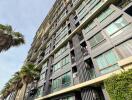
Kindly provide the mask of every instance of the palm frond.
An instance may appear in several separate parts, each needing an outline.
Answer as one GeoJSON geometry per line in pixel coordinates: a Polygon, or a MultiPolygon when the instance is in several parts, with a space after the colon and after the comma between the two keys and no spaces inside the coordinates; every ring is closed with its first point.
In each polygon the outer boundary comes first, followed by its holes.
{"type": "Polygon", "coordinates": [[[15,32],[11,34],[13,34],[13,44],[11,45],[15,46],[18,46],[22,44],[25,44],[24,36],[20,33],[19,32],[15,32]]]}
{"type": "Polygon", "coordinates": [[[12,27],[9,25],[4,25],[0,24],[0,53],[2,51],[6,51],[7,50],[13,46],[18,46],[24,44],[25,44],[25,40],[23,35],[21,33],[13,31],[12,27]]]}

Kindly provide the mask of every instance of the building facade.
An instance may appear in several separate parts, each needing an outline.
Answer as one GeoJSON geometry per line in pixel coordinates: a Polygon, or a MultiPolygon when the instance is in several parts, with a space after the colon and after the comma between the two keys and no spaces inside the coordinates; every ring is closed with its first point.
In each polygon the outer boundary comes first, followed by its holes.
{"type": "Polygon", "coordinates": [[[38,100],[110,100],[109,94],[107,92],[102,81],[113,73],[118,71],[122,69],[122,66],[128,65],[132,60],[131,55],[132,57],[132,4],[131,0],[56,0],[56,1],[49,13],[41,25],[37,32],[28,55],[26,61],[34,63],[36,67],[41,69],[40,80],[37,82],[30,83],[25,94],[25,100],[31,100],[35,99],[38,100]],[[124,61],[128,63],[120,63],[124,61]]]}

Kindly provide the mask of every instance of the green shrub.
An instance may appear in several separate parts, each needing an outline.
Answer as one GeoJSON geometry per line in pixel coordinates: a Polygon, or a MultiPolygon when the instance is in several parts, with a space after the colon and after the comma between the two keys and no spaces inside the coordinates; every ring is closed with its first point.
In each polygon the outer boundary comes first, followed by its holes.
{"type": "Polygon", "coordinates": [[[130,70],[126,72],[122,72],[121,74],[117,75],[115,75],[105,80],[104,83],[106,89],[109,94],[109,95],[111,99],[112,100],[132,100],[132,70],[130,70]]]}

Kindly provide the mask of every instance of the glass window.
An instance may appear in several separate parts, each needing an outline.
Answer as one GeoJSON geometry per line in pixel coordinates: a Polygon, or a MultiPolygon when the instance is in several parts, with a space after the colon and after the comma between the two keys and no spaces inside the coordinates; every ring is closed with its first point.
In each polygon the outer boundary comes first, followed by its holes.
{"type": "Polygon", "coordinates": [[[102,13],[100,13],[102,14],[98,16],[98,20],[101,22],[114,12],[114,10],[110,8],[109,8],[106,10],[102,13]]]}
{"type": "Polygon", "coordinates": [[[66,59],[63,59],[62,61],[62,65],[63,67],[66,63],[66,59]]]}
{"type": "Polygon", "coordinates": [[[88,18],[89,15],[90,15],[89,12],[91,13],[92,11],[92,13],[99,8],[100,8],[101,5],[102,7],[102,2],[99,0],[86,0],[88,1],[84,2],[81,4],[80,5],[76,11],[78,18],[82,23],[86,18],[88,18]],[[87,15],[88,15],[88,16],[87,16],[87,15]]]}
{"type": "MultiPolygon", "coordinates": [[[[118,52],[120,52],[120,54],[124,57],[122,58],[126,58],[132,56],[132,39],[129,40],[123,43],[118,46],[117,47],[118,52]]],[[[130,32],[130,34],[131,34],[131,33],[130,32]]]]}
{"type": "Polygon", "coordinates": [[[53,80],[52,85],[53,90],[58,89],[60,88],[61,84],[61,78],[56,78],[58,79],[53,80]]]}
{"type": "Polygon", "coordinates": [[[96,41],[95,41],[94,37],[89,40],[91,47],[94,47],[96,45],[96,41]]]}
{"type": "Polygon", "coordinates": [[[88,26],[84,29],[85,33],[86,34],[92,30],[92,29],[96,27],[96,25],[93,20],[89,25],[88,23],[88,26]]]}
{"type": "MultiPolygon", "coordinates": [[[[118,64],[117,66],[117,60],[118,62],[119,58],[116,53],[112,50],[109,51],[101,55],[95,59],[99,68],[104,75],[105,72],[109,72],[116,69],[113,68],[115,67],[117,68],[118,64]],[[110,67],[111,67],[111,68],[110,69],[110,67]]],[[[119,68],[119,67],[118,66],[118,68],[119,68]]]]}
{"type": "Polygon", "coordinates": [[[54,79],[52,83],[52,87],[53,91],[55,91],[61,88],[63,88],[69,86],[71,83],[71,77],[70,72],[69,72],[65,74],[56,79],[54,79]]]}
{"type": "Polygon", "coordinates": [[[61,68],[61,63],[59,61],[58,63],[54,65],[54,71],[55,71],[61,68]]]}
{"type": "Polygon", "coordinates": [[[126,20],[122,17],[121,17],[112,23],[107,27],[105,28],[107,29],[105,29],[108,35],[110,36],[114,34],[114,33],[118,31],[130,23],[126,22],[128,21],[126,20]]]}
{"type": "Polygon", "coordinates": [[[119,69],[119,68],[118,64],[116,64],[112,65],[112,66],[107,68],[100,71],[102,73],[100,74],[105,74],[115,70],[119,69]]]}
{"type": "Polygon", "coordinates": [[[67,56],[66,59],[66,64],[70,62],[69,56],[67,56]]]}
{"type": "Polygon", "coordinates": [[[98,65],[100,69],[102,69],[106,67],[107,65],[107,64],[106,60],[105,60],[103,55],[102,55],[96,59],[98,65]]]}
{"type": "Polygon", "coordinates": [[[102,34],[100,33],[98,33],[95,37],[95,38],[97,42],[98,43],[102,41],[103,39],[104,41],[104,38],[102,34]]]}
{"type": "Polygon", "coordinates": [[[115,55],[112,51],[110,51],[105,54],[105,58],[106,58],[109,65],[111,65],[115,64],[118,60],[117,55],[116,57],[116,53],[115,55]]]}
{"type": "Polygon", "coordinates": [[[61,60],[56,64],[53,66],[54,71],[56,71],[61,68],[65,66],[65,65],[69,63],[69,55],[67,56],[61,60]]]}
{"type": "Polygon", "coordinates": [[[68,73],[62,76],[62,86],[64,87],[69,86],[69,85],[71,82],[71,78],[70,73],[68,73]]]}
{"type": "Polygon", "coordinates": [[[89,40],[91,47],[93,47],[97,45],[104,40],[104,37],[100,31],[99,33],[97,33],[94,37],[89,40]]]}

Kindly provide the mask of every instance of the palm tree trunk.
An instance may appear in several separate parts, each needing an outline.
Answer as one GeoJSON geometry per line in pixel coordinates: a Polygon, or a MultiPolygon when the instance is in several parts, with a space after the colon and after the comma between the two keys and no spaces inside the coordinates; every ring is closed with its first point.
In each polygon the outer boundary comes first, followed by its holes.
{"type": "Polygon", "coordinates": [[[12,100],[15,100],[18,92],[18,88],[15,92],[13,97],[12,100]]]}
{"type": "Polygon", "coordinates": [[[24,100],[26,90],[27,86],[27,83],[24,83],[20,91],[19,97],[15,100],[24,100]]]}
{"type": "Polygon", "coordinates": [[[17,92],[15,99],[15,100],[19,100],[20,90],[21,90],[20,88],[17,92]]]}

